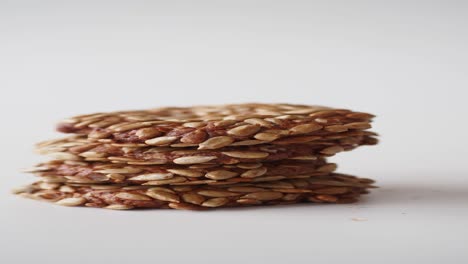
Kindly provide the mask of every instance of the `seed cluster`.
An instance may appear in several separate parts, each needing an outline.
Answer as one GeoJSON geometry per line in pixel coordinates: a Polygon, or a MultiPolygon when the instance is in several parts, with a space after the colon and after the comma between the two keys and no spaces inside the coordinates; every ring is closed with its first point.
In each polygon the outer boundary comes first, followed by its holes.
{"type": "Polygon", "coordinates": [[[37,143],[37,152],[53,157],[52,161],[37,165],[28,171],[40,177],[40,181],[16,190],[17,194],[30,198],[54,202],[59,205],[96,207],[112,209],[157,208],[188,209],[260,205],[287,204],[302,202],[327,203],[345,203],[354,202],[372,186],[372,180],[334,173],[337,164],[327,163],[327,158],[343,151],[349,151],[360,146],[377,144],[376,134],[368,131],[373,115],[348,110],[314,106],[283,104],[239,104],[219,106],[172,107],[136,111],[125,111],[77,116],[61,122],[58,126],[58,131],[76,134],[68,137],[37,143]]]}

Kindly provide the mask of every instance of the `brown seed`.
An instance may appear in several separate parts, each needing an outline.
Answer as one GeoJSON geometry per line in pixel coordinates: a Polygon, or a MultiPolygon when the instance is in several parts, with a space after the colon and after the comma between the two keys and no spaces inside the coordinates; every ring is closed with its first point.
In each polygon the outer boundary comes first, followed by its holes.
{"type": "Polygon", "coordinates": [[[301,194],[296,194],[291,193],[284,195],[282,199],[283,200],[288,201],[292,201],[297,199],[300,195],[301,194]]]}
{"type": "Polygon", "coordinates": [[[206,124],[203,122],[187,122],[189,123],[184,123],[183,126],[186,127],[196,128],[204,126],[206,124]]]}
{"type": "Polygon", "coordinates": [[[182,197],[184,201],[192,204],[201,205],[205,200],[206,199],[202,196],[198,194],[192,193],[186,193],[182,195],[182,197]]]}
{"type": "Polygon", "coordinates": [[[168,171],[175,174],[190,177],[199,177],[204,176],[204,173],[200,171],[193,169],[195,170],[183,169],[167,169],[167,171],[168,171]]]}
{"type": "Polygon", "coordinates": [[[113,205],[109,205],[103,208],[114,210],[124,210],[133,209],[134,207],[132,206],[120,204],[111,204],[113,205]]]}
{"type": "Polygon", "coordinates": [[[145,143],[149,145],[157,145],[155,146],[167,145],[178,139],[178,137],[172,136],[161,136],[163,137],[158,137],[151,139],[146,140],[145,143]]]}
{"type": "Polygon", "coordinates": [[[159,130],[152,128],[141,128],[135,132],[135,134],[139,139],[143,139],[146,140],[152,138],[153,138],[162,134],[159,130]]]}
{"type": "Polygon", "coordinates": [[[207,136],[206,132],[205,132],[201,130],[195,130],[183,136],[180,141],[184,143],[195,144],[197,144],[202,142],[205,140],[207,136]]]}
{"type": "Polygon", "coordinates": [[[302,124],[291,128],[290,130],[292,134],[303,134],[310,133],[314,131],[320,130],[322,127],[321,125],[313,123],[309,123],[311,124],[302,124]]]}
{"type": "Polygon", "coordinates": [[[105,153],[100,153],[91,151],[87,151],[87,152],[80,153],[79,156],[87,158],[102,158],[107,156],[107,154],[105,153]]]}
{"type": "Polygon", "coordinates": [[[337,165],[333,163],[329,163],[331,164],[327,164],[322,166],[317,169],[318,172],[332,172],[336,170],[337,169],[337,165]]]}
{"type": "Polygon", "coordinates": [[[241,141],[238,141],[234,143],[231,144],[231,146],[244,146],[257,145],[265,143],[265,141],[255,140],[245,140],[241,141]]]}
{"type": "Polygon", "coordinates": [[[213,160],[217,158],[216,156],[188,156],[186,157],[182,157],[174,159],[173,161],[175,164],[179,164],[183,165],[187,164],[191,164],[204,163],[213,160]]]}
{"type": "Polygon", "coordinates": [[[217,136],[219,137],[214,137],[207,140],[199,144],[199,148],[197,148],[201,150],[206,149],[215,149],[222,148],[222,147],[230,145],[234,140],[233,138],[226,136],[217,136]]]}
{"type": "Polygon", "coordinates": [[[208,178],[215,180],[220,180],[229,179],[237,176],[238,174],[238,173],[230,171],[224,170],[214,170],[216,171],[211,171],[206,174],[205,177],[208,178]]]}
{"type": "Polygon", "coordinates": [[[124,192],[120,192],[122,193],[117,193],[115,196],[118,198],[129,200],[151,200],[150,198],[144,195],[130,193],[124,192]]]}
{"type": "Polygon", "coordinates": [[[331,132],[344,132],[348,130],[349,129],[345,126],[341,125],[333,125],[325,127],[325,130],[331,132]]]}
{"type": "Polygon", "coordinates": [[[263,166],[261,163],[238,163],[240,164],[236,164],[235,166],[242,169],[254,169],[259,168],[263,166]]]}
{"type": "Polygon", "coordinates": [[[243,137],[251,135],[259,131],[260,130],[260,126],[256,125],[242,125],[231,129],[227,131],[228,134],[240,137],[243,137]]]}
{"type": "Polygon", "coordinates": [[[256,186],[267,188],[295,188],[294,185],[288,182],[280,181],[282,182],[264,182],[256,184],[256,186]]]}
{"type": "Polygon", "coordinates": [[[269,156],[269,153],[263,152],[245,151],[231,151],[227,152],[222,152],[223,154],[228,156],[231,157],[237,158],[252,159],[265,158],[269,156]]]}
{"type": "Polygon", "coordinates": [[[320,151],[320,153],[328,155],[333,155],[339,152],[340,152],[344,151],[343,147],[339,146],[330,146],[332,147],[328,147],[320,151]]]}
{"type": "Polygon", "coordinates": [[[154,190],[156,189],[151,189],[147,191],[146,194],[147,195],[151,197],[162,201],[175,202],[179,202],[180,200],[180,198],[175,194],[169,192],[154,190]]]}
{"type": "Polygon", "coordinates": [[[174,177],[169,179],[159,180],[149,181],[143,184],[144,185],[163,185],[168,184],[179,183],[187,181],[187,179],[183,177],[174,177]]]}
{"type": "Polygon", "coordinates": [[[267,172],[267,168],[265,167],[259,167],[261,168],[252,169],[245,172],[241,174],[241,177],[246,178],[254,178],[259,177],[263,175],[267,172]]]}
{"type": "Polygon", "coordinates": [[[314,197],[322,201],[329,202],[335,202],[339,199],[336,197],[331,195],[323,194],[321,195],[317,195],[314,197]]]}
{"type": "Polygon", "coordinates": [[[264,141],[273,141],[279,138],[280,136],[279,134],[269,133],[258,133],[253,137],[256,139],[264,141]]]}
{"type": "Polygon", "coordinates": [[[343,125],[347,128],[350,129],[362,129],[362,130],[371,128],[371,125],[367,122],[356,122],[352,123],[350,123],[343,125]]]}
{"type": "Polygon", "coordinates": [[[120,132],[124,132],[130,130],[146,127],[152,124],[150,123],[142,122],[138,122],[136,123],[130,123],[122,125],[114,129],[114,131],[120,132]]]}
{"type": "Polygon", "coordinates": [[[243,121],[245,122],[254,125],[258,125],[264,127],[271,127],[272,125],[271,123],[262,119],[258,118],[250,118],[243,121]]]}
{"type": "Polygon", "coordinates": [[[160,187],[153,187],[147,190],[148,191],[159,191],[171,193],[175,194],[176,193],[172,190],[168,188],[160,187]]]}
{"type": "Polygon", "coordinates": [[[129,178],[129,180],[144,181],[163,180],[173,178],[173,174],[171,173],[149,173],[147,174],[143,174],[129,178]]]}
{"type": "Polygon", "coordinates": [[[51,153],[48,155],[55,159],[60,160],[78,160],[80,159],[79,156],[74,155],[74,154],[63,152],[54,152],[56,153],[51,153]]]}
{"type": "Polygon", "coordinates": [[[267,192],[260,192],[250,193],[245,195],[240,198],[245,199],[254,199],[262,201],[267,201],[272,200],[279,199],[283,197],[283,194],[279,192],[265,191],[267,192]]]}
{"type": "Polygon", "coordinates": [[[207,190],[201,190],[203,191],[198,191],[197,193],[204,196],[213,197],[223,197],[238,196],[239,194],[231,192],[225,191],[207,190]]]}
{"type": "Polygon", "coordinates": [[[262,203],[261,201],[254,199],[239,199],[235,201],[239,204],[252,205],[258,205],[262,203]]]}
{"type": "Polygon", "coordinates": [[[322,194],[332,194],[330,195],[337,194],[341,194],[346,193],[350,190],[348,188],[344,187],[328,187],[330,188],[326,188],[314,190],[315,193],[322,194]]]}
{"type": "Polygon", "coordinates": [[[129,174],[142,172],[140,168],[130,167],[124,167],[122,168],[112,169],[108,169],[98,170],[95,172],[108,174],[112,173],[129,174]]]}
{"type": "Polygon", "coordinates": [[[196,210],[201,209],[198,207],[190,204],[182,203],[169,203],[168,206],[173,209],[191,210],[196,210]]]}
{"type": "Polygon", "coordinates": [[[266,191],[266,189],[262,188],[255,187],[243,186],[236,186],[234,187],[230,187],[229,186],[228,191],[235,192],[246,193],[255,192],[259,192],[266,191]]]}
{"type": "Polygon", "coordinates": [[[202,203],[202,206],[209,207],[218,207],[224,205],[229,202],[229,199],[227,198],[212,198],[202,203]]]}
{"type": "Polygon", "coordinates": [[[56,202],[55,203],[59,205],[66,206],[78,206],[83,204],[87,201],[86,199],[81,197],[77,197],[77,198],[72,197],[70,198],[65,198],[60,200],[56,202]]]}

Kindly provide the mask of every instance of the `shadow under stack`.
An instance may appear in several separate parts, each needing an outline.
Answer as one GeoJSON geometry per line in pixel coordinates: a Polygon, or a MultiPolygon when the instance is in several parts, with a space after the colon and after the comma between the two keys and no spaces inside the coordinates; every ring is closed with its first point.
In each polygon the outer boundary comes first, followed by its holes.
{"type": "Polygon", "coordinates": [[[363,145],[373,145],[377,143],[376,134],[368,131],[373,115],[364,113],[318,106],[283,104],[236,104],[218,106],[170,107],[138,111],[124,111],[77,116],[59,123],[58,131],[75,134],[69,137],[38,143],[37,148],[39,153],[49,155],[55,159],[38,165],[28,171],[38,176],[40,181],[18,189],[14,192],[25,197],[53,202],[65,206],[84,206],[114,209],[158,208],[197,209],[259,205],[292,204],[301,202],[320,203],[353,203],[372,186],[373,180],[335,173],[336,164],[328,163],[327,158],[339,152],[351,150],[363,145]]]}

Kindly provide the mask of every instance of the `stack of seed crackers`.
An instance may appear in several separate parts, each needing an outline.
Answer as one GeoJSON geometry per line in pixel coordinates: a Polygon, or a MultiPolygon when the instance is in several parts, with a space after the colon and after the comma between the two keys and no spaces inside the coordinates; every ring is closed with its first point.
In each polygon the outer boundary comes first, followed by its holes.
{"type": "Polygon", "coordinates": [[[335,173],[336,165],[328,162],[327,158],[341,152],[351,150],[363,145],[373,145],[377,143],[376,134],[369,131],[372,114],[318,106],[283,104],[235,104],[218,106],[170,107],[138,111],[125,111],[82,115],[65,120],[58,125],[58,131],[74,135],[65,138],[43,142],[37,145],[38,153],[50,155],[54,160],[37,165],[29,171],[39,177],[39,181],[19,189],[15,192],[26,197],[53,202],[65,206],[83,206],[113,209],[155,208],[194,209],[283,204],[293,204],[302,202],[319,203],[353,203],[372,186],[373,180],[335,173]]]}

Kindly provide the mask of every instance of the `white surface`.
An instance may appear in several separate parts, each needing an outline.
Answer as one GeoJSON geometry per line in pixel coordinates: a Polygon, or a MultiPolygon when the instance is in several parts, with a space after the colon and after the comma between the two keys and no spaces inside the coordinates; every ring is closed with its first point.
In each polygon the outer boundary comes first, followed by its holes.
{"type": "Polygon", "coordinates": [[[459,1],[341,1],[55,1],[0,1],[0,117],[2,121],[0,145],[3,175],[0,179],[0,263],[135,263],[141,262],[176,263],[356,263],[468,263],[468,184],[466,162],[467,151],[466,130],[468,67],[467,4],[459,1]],[[32,145],[37,141],[60,136],[52,131],[54,123],[62,118],[81,113],[159,106],[238,102],[247,101],[305,103],[345,107],[378,114],[374,129],[382,134],[380,146],[363,148],[332,158],[339,163],[339,171],[377,179],[381,187],[356,205],[298,206],[205,212],[159,211],[118,212],[85,208],[65,208],[19,198],[8,194],[11,188],[33,180],[32,176],[22,174],[17,171],[42,159],[31,153],[32,145]]]}

